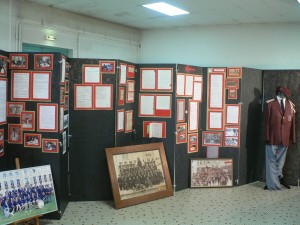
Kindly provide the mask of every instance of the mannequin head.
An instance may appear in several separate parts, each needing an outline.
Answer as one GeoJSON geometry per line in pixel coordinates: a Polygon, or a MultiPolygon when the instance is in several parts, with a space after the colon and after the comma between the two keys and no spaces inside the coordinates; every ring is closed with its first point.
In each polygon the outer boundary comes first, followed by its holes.
{"type": "Polygon", "coordinates": [[[290,95],[290,92],[286,87],[282,86],[278,86],[276,89],[276,95],[282,98],[285,98],[290,97],[291,93],[290,95]]]}

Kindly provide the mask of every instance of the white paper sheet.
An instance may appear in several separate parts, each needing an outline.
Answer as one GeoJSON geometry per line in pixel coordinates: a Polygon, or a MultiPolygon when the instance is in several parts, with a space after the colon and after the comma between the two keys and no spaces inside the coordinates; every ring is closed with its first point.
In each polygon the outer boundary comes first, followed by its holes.
{"type": "Polygon", "coordinates": [[[13,81],[12,85],[13,89],[12,98],[15,99],[30,99],[30,73],[22,72],[17,72],[13,73],[13,81]]]}
{"type": "Polygon", "coordinates": [[[212,129],[222,129],[223,127],[222,120],[223,122],[223,113],[221,112],[209,112],[209,128],[212,129]]]}
{"type": "Polygon", "coordinates": [[[38,113],[39,115],[39,119],[38,130],[51,130],[55,131],[56,129],[56,125],[57,121],[56,120],[57,110],[57,106],[51,105],[41,105],[40,104],[38,113]]]}
{"type": "Polygon", "coordinates": [[[158,110],[170,110],[171,108],[171,96],[167,96],[157,95],[156,98],[156,107],[154,107],[158,110]]]}
{"type": "Polygon", "coordinates": [[[140,114],[143,115],[154,115],[154,100],[155,96],[153,95],[150,96],[146,95],[141,95],[140,98],[140,114]]]}
{"type": "Polygon", "coordinates": [[[155,70],[142,70],[141,78],[142,82],[142,84],[141,89],[144,90],[150,89],[154,90],[155,88],[155,70]]]}
{"type": "Polygon", "coordinates": [[[186,75],[185,84],[185,95],[188,96],[192,96],[193,94],[193,87],[194,77],[191,75],[186,75]]]}
{"type": "Polygon", "coordinates": [[[201,103],[202,99],[202,92],[203,88],[202,90],[203,83],[201,82],[194,82],[194,87],[193,96],[193,100],[198,101],[200,101],[201,103]]]}
{"type": "Polygon", "coordinates": [[[127,67],[127,64],[121,64],[120,75],[120,84],[126,84],[127,67]]]}
{"type": "Polygon", "coordinates": [[[0,80],[0,123],[3,123],[7,121],[7,112],[6,108],[7,100],[7,80],[0,80]]]}
{"type": "Polygon", "coordinates": [[[84,108],[91,109],[92,107],[92,86],[75,86],[76,96],[75,102],[76,104],[76,108],[84,108]]]}
{"type": "Polygon", "coordinates": [[[189,129],[190,131],[194,131],[198,130],[198,123],[199,115],[198,117],[199,108],[198,110],[199,105],[198,102],[190,101],[189,104],[189,129]]]}
{"type": "Polygon", "coordinates": [[[177,107],[177,121],[184,121],[185,119],[185,101],[176,101],[178,102],[177,107]]]}
{"type": "Polygon", "coordinates": [[[49,73],[36,72],[34,72],[32,73],[33,79],[33,99],[41,99],[51,100],[51,96],[49,96],[50,92],[51,84],[50,86],[51,82],[50,80],[51,76],[49,73]]]}
{"type": "Polygon", "coordinates": [[[84,69],[85,76],[84,77],[84,83],[101,83],[100,76],[100,67],[98,66],[85,66],[84,69]]]}
{"type": "Polygon", "coordinates": [[[95,108],[112,108],[112,95],[111,97],[112,90],[112,86],[95,86],[95,108]]]}
{"type": "Polygon", "coordinates": [[[125,130],[125,132],[130,132],[132,131],[132,127],[133,123],[132,125],[133,119],[133,111],[126,111],[126,122],[125,127],[126,125],[125,130]]]}
{"type": "Polygon", "coordinates": [[[163,128],[163,124],[161,123],[150,123],[149,126],[149,138],[162,138],[163,128]]]}
{"type": "Polygon", "coordinates": [[[172,71],[171,69],[165,70],[167,69],[162,70],[158,69],[157,84],[157,89],[160,90],[172,90],[172,71]]]}
{"type": "Polygon", "coordinates": [[[231,124],[239,124],[239,105],[228,105],[226,109],[226,123],[231,124]]]}
{"type": "Polygon", "coordinates": [[[224,80],[224,75],[222,74],[210,74],[210,81],[209,92],[210,90],[209,108],[214,108],[221,109],[223,108],[224,88],[223,82],[224,80]]]}
{"type": "Polygon", "coordinates": [[[118,132],[120,130],[124,130],[124,111],[122,110],[123,111],[118,111],[117,114],[117,128],[118,132]]]}
{"type": "Polygon", "coordinates": [[[177,74],[176,89],[176,94],[180,96],[184,96],[185,92],[185,75],[183,74],[177,74]]]}

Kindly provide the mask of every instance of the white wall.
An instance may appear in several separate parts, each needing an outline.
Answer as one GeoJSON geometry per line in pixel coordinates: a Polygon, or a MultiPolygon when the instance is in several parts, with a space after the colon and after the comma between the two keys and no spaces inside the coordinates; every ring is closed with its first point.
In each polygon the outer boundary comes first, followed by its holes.
{"type": "Polygon", "coordinates": [[[59,47],[73,50],[73,57],[84,58],[120,59],[136,63],[138,60],[138,54],[141,32],[135,29],[79,15],[56,9],[50,7],[46,7],[20,0],[11,0],[7,1],[2,1],[0,9],[0,18],[3,23],[4,32],[0,31],[0,49],[7,51],[21,51],[22,43],[27,43],[50,46],[59,47]],[[56,41],[48,41],[44,39],[47,34],[51,34],[56,36],[56,41]]]}
{"type": "Polygon", "coordinates": [[[142,38],[139,61],[141,63],[180,63],[207,67],[216,66],[238,66],[261,69],[300,69],[300,23],[296,24],[261,24],[214,26],[161,30],[145,30],[142,34],[142,38]]]}

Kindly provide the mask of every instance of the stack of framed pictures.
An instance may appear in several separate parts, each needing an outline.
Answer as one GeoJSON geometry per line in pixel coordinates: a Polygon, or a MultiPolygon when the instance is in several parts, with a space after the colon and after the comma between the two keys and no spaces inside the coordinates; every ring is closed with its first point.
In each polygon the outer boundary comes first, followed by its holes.
{"type": "Polygon", "coordinates": [[[149,144],[110,148],[106,148],[106,155],[108,163],[109,171],[112,187],[115,205],[117,209],[150,201],[174,195],[173,191],[163,143],[152,143],[154,144],[149,144]]]}

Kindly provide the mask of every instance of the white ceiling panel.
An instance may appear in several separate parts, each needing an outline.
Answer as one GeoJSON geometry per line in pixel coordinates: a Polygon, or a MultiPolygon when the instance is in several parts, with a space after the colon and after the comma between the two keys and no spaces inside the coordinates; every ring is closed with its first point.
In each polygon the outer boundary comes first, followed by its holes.
{"type": "Polygon", "coordinates": [[[159,1],[150,0],[64,0],[27,0],[34,3],[56,8],[112,22],[128,26],[139,29],[166,28],[174,27],[189,26],[215,25],[222,24],[237,24],[287,22],[300,22],[300,4],[297,3],[297,0],[209,0],[166,0],[165,2],[181,8],[191,13],[187,15],[169,17],[162,14],[143,7],[141,5],[159,1]]]}

